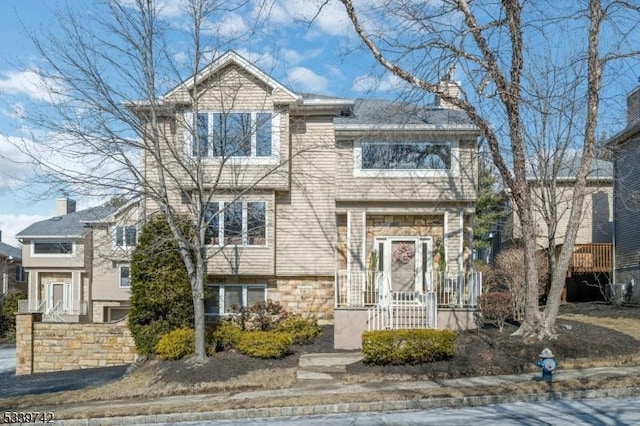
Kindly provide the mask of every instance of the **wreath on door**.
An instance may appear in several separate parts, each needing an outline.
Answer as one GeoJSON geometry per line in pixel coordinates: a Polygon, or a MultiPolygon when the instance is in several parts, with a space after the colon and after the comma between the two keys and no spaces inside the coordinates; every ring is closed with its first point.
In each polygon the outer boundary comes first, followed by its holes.
{"type": "Polygon", "coordinates": [[[393,260],[399,263],[406,264],[410,262],[412,258],[414,258],[415,254],[415,250],[411,244],[407,243],[400,243],[393,252],[393,260]]]}

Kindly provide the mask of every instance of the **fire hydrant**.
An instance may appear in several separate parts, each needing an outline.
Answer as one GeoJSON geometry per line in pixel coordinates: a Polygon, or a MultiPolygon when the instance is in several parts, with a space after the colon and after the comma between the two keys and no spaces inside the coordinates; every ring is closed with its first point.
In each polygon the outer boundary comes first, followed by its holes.
{"type": "Polygon", "coordinates": [[[558,367],[559,365],[552,352],[549,348],[544,348],[541,353],[539,360],[536,365],[542,369],[542,380],[547,381],[552,381],[554,372],[558,367]]]}

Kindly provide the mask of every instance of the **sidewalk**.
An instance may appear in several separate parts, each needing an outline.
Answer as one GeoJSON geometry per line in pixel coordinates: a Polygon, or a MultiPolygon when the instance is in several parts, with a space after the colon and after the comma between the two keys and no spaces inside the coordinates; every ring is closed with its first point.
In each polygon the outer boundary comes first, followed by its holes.
{"type": "MultiPolygon", "coordinates": [[[[143,400],[117,401],[118,407],[144,407],[147,413],[166,413],[128,417],[99,417],[81,420],[66,420],[63,424],[76,425],[135,424],[232,419],[245,419],[261,417],[295,416],[352,412],[383,411],[440,408],[456,406],[473,406],[522,401],[535,401],[555,399],[577,399],[636,396],[640,394],[640,388],[620,388],[613,386],[603,389],[554,392],[552,384],[571,380],[593,378],[613,378],[640,375],[640,367],[596,368],[573,370],[558,370],[548,391],[518,395],[511,393],[500,395],[458,396],[437,397],[438,393],[459,388],[486,388],[538,381],[539,374],[528,373],[524,374],[463,378],[438,381],[421,381],[349,384],[342,383],[343,367],[361,355],[355,353],[345,354],[312,354],[301,357],[297,386],[286,389],[175,396],[143,400]],[[315,402],[310,404],[295,404],[307,398],[315,402]]],[[[85,409],[90,407],[96,414],[114,402],[87,403],[85,409]]],[[[64,410],[65,416],[79,410],[64,410]]]]}

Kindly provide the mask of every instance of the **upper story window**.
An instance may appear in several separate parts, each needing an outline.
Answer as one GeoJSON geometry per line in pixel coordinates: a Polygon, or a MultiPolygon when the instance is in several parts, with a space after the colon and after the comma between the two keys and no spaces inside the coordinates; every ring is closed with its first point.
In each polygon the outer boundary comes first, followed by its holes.
{"type": "Polygon", "coordinates": [[[392,142],[380,141],[356,141],[354,144],[355,176],[408,177],[412,176],[419,177],[428,177],[447,176],[453,174],[457,171],[456,157],[458,145],[453,142],[407,141],[392,142]]]}
{"type": "Polygon", "coordinates": [[[122,248],[127,248],[134,247],[137,242],[137,230],[136,226],[117,226],[115,229],[115,235],[114,237],[116,246],[122,248]]]}
{"type": "Polygon", "coordinates": [[[23,266],[17,265],[15,267],[15,281],[18,282],[23,282],[27,281],[27,274],[23,266]]]}
{"type": "Polygon", "coordinates": [[[232,202],[211,202],[205,214],[205,219],[207,222],[206,236],[209,243],[215,245],[229,245],[262,246],[266,246],[266,202],[262,201],[234,201],[232,202]]]}
{"type": "Polygon", "coordinates": [[[69,241],[32,241],[32,254],[38,256],[48,256],[69,255],[73,255],[74,251],[74,246],[73,242],[69,241]]]}
{"type": "MultiPolygon", "coordinates": [[[[189,135],[190,145],[190,155],[194,157],[239,158],[267,159],[271,158],[279,145],[279,133],[278,126],[273,125],[274,114],[270,112],[237,112],[199,112],[196,121],[196,131],[189,135]]],[[[193,116],[187,113],[187,120],[191,120],[193,116]]]]}

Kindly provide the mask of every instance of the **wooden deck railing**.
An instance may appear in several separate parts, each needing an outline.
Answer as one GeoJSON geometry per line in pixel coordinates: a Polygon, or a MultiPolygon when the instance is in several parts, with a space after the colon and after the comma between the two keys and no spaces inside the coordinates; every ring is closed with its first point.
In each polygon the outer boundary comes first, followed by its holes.
{"type": "Polygon", "coordinates": [[[577,273],[612,272],[612,244],[593,244],[575,244],[572,258],[571,273],[577,273]]]}

